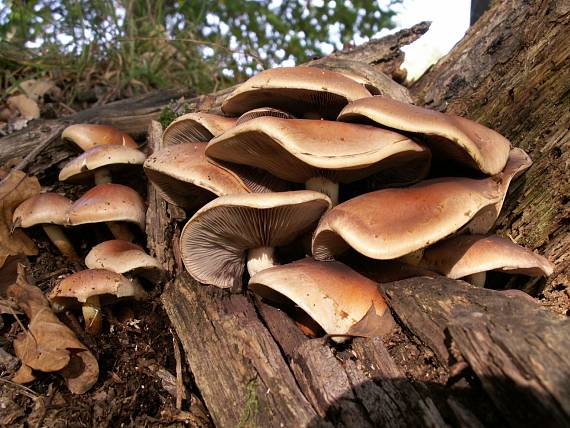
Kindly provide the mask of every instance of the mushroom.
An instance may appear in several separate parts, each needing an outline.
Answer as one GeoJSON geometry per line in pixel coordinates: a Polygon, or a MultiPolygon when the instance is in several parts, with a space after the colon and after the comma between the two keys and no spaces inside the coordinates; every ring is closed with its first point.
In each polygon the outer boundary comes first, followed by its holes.
{"type": "Polygon", "coordinates": [[[545,258],[507,239],[498,236],[470,235],[460,235],[445,240],[425,249],[420,266],[442,274],[453,279],[458,279],[462,278],[474,284],[483,287],[485,282],[486,272],[492,270],[531,276],[550,276],[553,271],[553,265],[545,258]]]}
{"type": "Polygon", "coordinates": [[[245,263],[251,276],[264,269],[274,265],[274,247],[285,245],[304,233],[312,230],[320,217],[331,205],[330,200],[327,196],[313,191],[302,190],[288,192],[274,193],[242,194],[222,196],[212,201],[197,211],[184,227],[180,238],[181,256],[187,271],[198,281],[222,288],[239,288],[245,263]]]}
{"type": "Polygon", "coordinates": [[[374,84],[370,80],[365,77],[346,70],[336,70],[336,72],[360,84],[365,87],[372,96],[377,95],[381,95],[381,90],[374,84]]]}
{"type": "Polygon", "coordinates": [[[128,222],[137,224],[143,231],[145,227],[145,209],[144,202],[139,194],[131,188],[118,184],[108,183],[98,185],[86,192],[83,196],[73,203],[68,212],[68,225],[75,226],[90,223],[106,222],[107,225],[116,238],[131,241],[133,240],[133,235],[126,225],[118,222],[128,222]]]}
{"type": "Polygon", "coordinates": [[[298,117],[334,119],[341,110],[348,102],[372,96],[365,87],[351,79],[333,71],[304,66],[296,67],[273,68],[259,73],[242,84],[226,98],[222,105],[222,111],[227,114],[234,115],[240,115],[250,110],[261,107],[270,107],[284,110],[298,117]]]}
{"type": "Polygon", "coordinates": [[[492,178],[476,179],[450,177],[428,180],[407,188],[385,189],[361,195],[335,207],[323,216],[313,235],[312,250],[314,257],[319,260],[328,260],[350,248],[370,258],[384,260],[398,258],[417,251],[454,233],[476,216],[481,209],[499,201],[501,197],[499,186],[492,178]]]}
{"type": "Polygon", "coordinates": [[[206,149],[206,155],[215,159],[261,168],[282,179],[298,183],[305,183],[307,189],[320,191],[328,195],[335,206],[338,201],[338,182],[349,183],[379,172],[394,171],[394,177],[398,176],[397,172],[410,162],[419,161],[419,165],[415,172],[417,180],[423,178],[428,172],[430,161],[430,151],[424,146],[420,145],[401,135],[390,131],[370,126],[325,121],[294,119],[284,119],[273,117],[261,117],[242,124],[211,140],[206,149]]]}
{"type": "Polygon", "coordinates": [[[268,107],[263,107],[252,110],[246,112],[239,117],[236,123],[236,126],[246,122],[253,119],[260,117],[277,117],[285,119],[293,119],[294,116],[286,112],[281,110],[268,107]]]}
{"type": "Polygon", "coordinates": [[[177,144],[206,142],[235,126],[237,119],[206,113],[198,112],[200,113],[191,113],[183,115],[174,120],[166,129],[163,134],[163,144],[167,146],[177,144]]]}
{"type": "Polygon", "coordinates": [[[130,298],[140,300],[146,298],[146,293],[138,283],[131,281],[119,273],[104,269],[90,269],[77,272],[65,278],[49,293],[48,297],[55,311],[61,312],[67,308],[75,306],[78,302],[82,304],[82,311],[85,322],[85,330],[92,335],[100,334],[102,327],[101,307],[114,302],[118,299],[126,299],[130,298]]]}
{"type": "Polygon", "coordinates": [[[346,106],[338,116],[338,120],[347,122],[372,123],[378,124],[391,129],[421,135],[434,153],[434,159],[441,157],[449,158],[489,175],[497,174],[505,167],[510,149],[510,142],[498,133],[475,122],[461,117],[411,105],[382,96],[375,96],[353,102],[346,106]]]}
{"type": "Polygon", "coordinates": [[[249,282],[250,290],[270,301],[279,303],[284,301],[283,296],[290,300],[304,311],[322,327],[326,333],[333,336],[333,340],[342,341],[338,336],[361,336],[365,337],[386,336],[394,329],[394,321],[386,304],[378,290],[377,284],[339,262],[321,262],[308,258],[299,261],[266,269],[254,275],[249,282]]]}
{"type": "Polygon", "coordinates": [[[78,261],[80,260],[71,243],[65,235],[60,225],[67,225],[67,215],[68,211],[72,205],[72,201],[61,195],[54,193],[41,193],[22,202],[14,211],[12,220],[13,224],[13,228],[20,227],[27,228],[40,224],[50,240],[58,249],[61,253],[73,261],[78,261]]]}
{"type": "Polygon", "coordinates": [[[170,203],[188,209],[194,209],[203,205],[218,196],[242,193],[257,192],[282,191],[286,190],[286,183],[261,170],[240,165],[228,165],[210,160],[205,155],[206,143],[186,143],[165,147],[152,155],[144,162],[144,170],[148,178],[155,186],[163,198],[170,203]]]}
{"type": "Polygon", "coordinates": [[[62,134],[62,139],[73,142],[84,151],[99,145],[120,145],[134,148],[138,147],[136,143],[128,134],[110,126],[94,124],[75,124],[65,128],[62,134]]]}
{"type": "Polygon", "coordinates": [[[93,177],[96,184],[111,183],[111,170],[120,168],[126,165],[139,165],[144,163],[146,157],[144,153],[137,149],[129,146],[115,145],[103,145],[93,147],[69,162],[60,170],[59,181],[69,181],[78,182],[93,177]]]}
{"type": "Polygon", "coordinates": [[[88,268],[93,269],[97,268],[106,269],[123,274],[132,274],[138,276],[142,276],[155,283],[161,276],[163,270],[158,260],[146,253],[143,248],[131,242],[123,240],[110,240],[101,243],[92,248],[87,255],[85,259],[85,264],[88,268]]]}

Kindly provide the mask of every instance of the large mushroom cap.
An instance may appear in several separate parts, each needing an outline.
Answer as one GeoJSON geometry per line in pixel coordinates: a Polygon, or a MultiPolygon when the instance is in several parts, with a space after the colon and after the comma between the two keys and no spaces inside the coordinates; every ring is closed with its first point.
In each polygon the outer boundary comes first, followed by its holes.
{"type": "Polygon", "coordinates": [[[350,101],[372,96],[365,87],[351,79],[339,73],[316,68],[302,66],[270,69],[257,74],[239,86],[223,103],[222,108],[225,114],[239,115],[259,107],[271,107],[284,110],[300,117],[308,113],[319,113],[322,117],[334,119],[340,110],[350,101]]]}
{"type": "Polygon", "coordinates": [[[490,178],[478,180],[465,178],[441,178],[422,182],[408,188],[384,189],[359,196],[337,206],[323,216],[313,236],[312,251],[316,259],[323,260],[329,259],[351,247],[363,255],[375,259],[394,259],[416,251],[442,239],[458,230],[478,213],[483,208],[498,201],[501,197],[497,183],[490,178]]]}
{"type": "Polygon", "coordinates": [[[99,145],[108,145],[106,144],[128,146],[134,148],[138,147],[136,143],[128,134],[110,126],[93,124],[76,124],[66,127],[62,133],[62,138],[71,141],[85,151],[99,145]]]}
{"type": "Polygon", "coordinates": [[[144,153],[137,149],[129,146],[115,145],[101,145],[89,149],[65,165],[60,172],[59,177],[59,181],[80,181],[91,178],[97,169],[102,168],[115,169],[129,164],[136,165],[143,164],[146,157],[144,153]]]}
{"type": "Polygon", "coordinates": [[[219,197],[201,208],[185,225],[180,238],[181,254],[186,269],[194,278],[203,283],[215,285],[222,288],[228,288],[240,283],[244,269],[246,253],[249,249],[287,245],[298,236],[312,229],[320,217],[330,206],[330,199],[322,194],[307,190],[277,193],[241,194],[219,197]]]}
{"type": "Polygon", "coordinates": [[[15,210],[13,214],[13,221],[14,225],[25,228],[40,224],[50,224],[65,225],[67,222],[67,215],[68,211],[72,205],[72,201],[61,195],[54,193],[41,193],[22,202],[15,210]]]}
{"type": "Polygon", "coordinates": [[[393,329],[394,322],[385,302],[378,290],[377,284],[361,275],[340,262],[319,262],[309,258],[288,264],[266,269],[253,276],[249,282],[249,289],[269,300],[279,302],[283,295],[295,303],[320,325],[328,334],[353,335],[369,337],[386,335],[393,329]]]}
{"type": "Polygon", "coordinates": [[[457,279],[483,272],[494,270],[517,274],[522,274],[530,276],[547,276],[553,273],[553,265],[547,259],[507,239],[496,236],[470,235],[460,235],[441,241],[425,250],[420,265],[426,268],[447,276],[453,279],[457,279]]]}
{"type": "Polygon", "coordinates": [[[139,274],[151,280],[157,279],[160,275],[162,268],[159,262],[153,257],[147,254],[142,247],[125,240],[110,240],[99,244],[92,248],[85,258],[85,264],[88,268],[93,269],[97,268],[106,269],[122,274],[127,273],[139,274]]]}
{"type": "Polygon", "coordinates": [[[139,300],[146,298],[146,293],[138,283],[132,282],[121,274],[104,269],[90,269],[77,272],[65,278],[49,293],[48,298],[53,302],[65,306],[71,305],[75,301],[84,303],[91,297],[98,296],[102,296],[103,300],[102,304],[105,304],[105,300],[112,301],[122,298],[133,298],[139,300]]]}
{"type": "Polygon", "coordinates": [[[292,182],[303,183],[313,177],[324,176],[335,182],[352,182],[377,172],[418,158],[425,159],[425,173],[429,166],[430,154],[428,149],[395,132],[369,126],[317,120],[285,119],[274,117],[260,117],[239,125],[211,141],[206,148],[206,155],[214,158],[264,169],[276,176],[292,182]]]}
{"type": "Polygon", "coordinates": [[[151,155],[144,163],[144,170],[149,179],[155,186],[166,201],[175,205],[190,209],[202,206],[216,196],[251,192],[238,175],[208,160],[205,155],[206,143],[185,143],[166,147],[151,155]]]}
{"type": "Polygon", "coordinates": [[[338,120],[350,122],[373,122],[392,129],[424,135],[427,143],[437,156],[441,155],[467,165],[489,175],[497,174],[505,167],[510,149],[510,142],[498,133],[475,122],[461,117],[403,103],[384,96],[376,96],[355,101],[346,106],[338,116],[338,120]]]}
{"type": "Polygon", "coordinates": [[[223,133],[235,125],[237,120],[236,118],[230,118],[213,114],[199,112],[186,114],[179,117],[170,124],[163,133],[163,143],[166,145],[186,143],[195,143],[208,141],[213,138],[223,133]]]}
{"type": "Polygon", "coordinates": [[[88,223],[109,222],[121,221],[135,223],[144,231],[145,225],[145,209],[144,202],[139,194],[129,187],[123,185],[109,183],[95,186],[87,192],[72,205],[68,213],[68,217],[69,225],[75,226],[88,223]]]}

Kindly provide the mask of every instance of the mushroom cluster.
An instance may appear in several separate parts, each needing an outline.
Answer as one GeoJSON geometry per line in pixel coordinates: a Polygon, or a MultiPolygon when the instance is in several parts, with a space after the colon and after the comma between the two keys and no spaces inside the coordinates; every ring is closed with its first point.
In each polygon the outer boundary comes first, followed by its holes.
{"type": "Polygon", "coordinates": [[[553,265],[543,257],[504,238],[488,235],[500,213],[511,180],[531,165],[530,158],[500,134],[468,119],[406,104],[382,95],[371,83],[354,75],[303,66],[269,70],[259,73],[238,87],[222,104],[223,115],[194,113],[180,117],[165,130],[163,137],[165,148],[151,155],[143,164],[146,174],[166,201],[189,210],[192,215],[181,232],[180,251],[186,271],[201,283],[241,291],[246,269],[251,291],[274,303],[300,308],[333,337],[385,335],[394,323],[373,278],[399,279],[406,275],[440,274],[484,285],[485,272],[492,270],[535,276],[552,274],[553,265]],[[344,200],[343,188],[362,189],[364,180],[373,180],[378,190],[344,200]],[[363,268],[358,258],[369,260],[375,269],[363,268]]]}
{"type": "Polygon", "coordinates": [[[13,227],[31,227],[40,224],[50,240],[64,256],[73,261],[78,271],[63,279],[48,296],[55,311],[81,306],[87,332],[95,335],[100,333],[102,328],[101,306],[123,299],[144,299],[147,293],[135,276],[142,276],[153,281],[159,280],[162,269],[158,262],[146,253],[143,248],[131,242],[136,238],[129,224],[135,224],[143,231],[145,226],[145,205],[141,196],[130,187],[112,182],[112,174],[131,165],[142,165],[146,157],[129,135],[109,126],[77,124],[70,126],[63,131],[62,138],[75,144],[85,152],[67,163],[61,170],[59,176],[60,181],[76,183],[88,183],[92,181],[96,184],[74,202],[57,193],[42,193],[23,202],[13,213],[13,227]],[[86,256],[84,264],[88,269],[82,270],[81,259],[70,241],[66,236],[63,228],[82,225],[105,222],[116,239],[97,244],[86,256]]]}

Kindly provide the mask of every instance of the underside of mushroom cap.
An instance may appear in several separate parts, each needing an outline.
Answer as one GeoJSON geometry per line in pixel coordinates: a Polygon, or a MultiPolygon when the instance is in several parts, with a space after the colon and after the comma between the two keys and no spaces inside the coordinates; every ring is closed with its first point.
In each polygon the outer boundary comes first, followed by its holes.
{"type": "Polygon", "coordinates": [[[108,183],[95,186],[87,192],[72,205],[68,213],[68,224],[73,226],[90,223],[121,221],[135,223],[144,231],[145,225],[145,209],[144,202],[139,194],[134,190],[124,185],[108,183]]]}
{"type": "Polygon", "coordinates": [[[97,268],[110,270],[121,274],[128,273],[139,274],[151,280],[157,279],[160,275],[162,267],[156,259],[145,252],[143,248],[128,241],[118,239],[106,241],[97,245],[90,250],[85,259],[85,264],[88,268],[93,269],[97,268]]]}
{"type": "Polygon", "coordinates": [[[286,119],[292,119],[296,117],[282,110],[277,109],[269,107],[262,107],[252,110],[248,111],[242,114],[238,119],[235,125],[237,126],[250,120],[255,119],[259,117],[276,117],[286,119]]]}
{"type": "Polygon", "coordinates": [[[250,110],[262,107],[269,107],[281,109],[300,117],[308,113],[317,113],[325,118],[334,119],[338,113],[348,102],[362,98],[372,96],[365,87],[351,79],[339,73],[311,67],[301,66],[293,67],[275,68],[261,72],[239,86],[223,103],[222,109],[226,114],[240,115],[250,110]]]}
{"type": "Polygon", "coordinates": [[[430,154],[428,149],[397,133],[370,126],[316,120],[284,119],[273,117],[261,117],[247,122],[232,129],[211,141],[206,148],[206,155],[213,158],[263,169],[278,177],[292,182],[303,183],[313,177],[322,176],[336,182],[352,182],[384,169],[390,168],[421,157],[429,166],[430,154]]]}
{"type": "Polygon", "coordinates": [[[40,224],[50,224],[65,225],[67,222],[67,215],[68,211],[72,205],[72,201],[65,197],[56,193],[47,192],[39,194],[21,203],[15,210],[12,217],[14,225],[25,228],[40,224]]]}
{"type": "Polygon", "coordinates": [[[470,275],[493,270],[532,276],[550,276],[553,271],[553,265],[545,258],[507,239],[494,235],[490,236],[478,235],[460,235],[442,241],[426,249],[422,258],[420,265],[426,268],[440,273],[454,279],[458,279],[470,275]]]}
{"type": "Polygon", "coordinates": [[[450,177],[428,180],[407,188],[398,188],[384,189],[359,196],[337,206],[323,216],[313,236],[312,251],[317,260],[328,260],[351,247],[367,257],[384,260],[398,258],[434,243],[454,233],[464,225],[484,207],[497,202],[501,197],[498,184],[490,178],[480,180],[450,177]]]}
{"type": "Polygon", "coordinates": [[[95,171],[101,168],[111,169],[117,169],[129,164],[134,165],[139,165],[144,163],[146,157],[144,153],[137,149],[129,146],[115,145],[104,145],[91,148],[66,164],[59,173],[59,181],[81,181],[91,178],[95,173],[95,171]]]}
{"type": "Polygon", "coordinates": [[[138,300],[146,298],[147,294],[138,283],[131,281],[119,273],[104,269],[89,269],[77,272],[65,278],[49,293],[48,297],[51,301],[65,306],[72,305],[74,301],[85,303],[87,299],[94,296],[98,296],[102,297],[102,304],[122,298],[132,298],[138,300]]]}
{"type": "Polygon", "coordinates": [[[353,122],[376,123],[395,130],[424,135],[425,141],[434,153],[434,157],[440,157],[449,158],[489,175],[497,174],[505,167],[510,149],[510,142],[500,134],[473,121],[461,117],[407,104],[382,96],[376,96],[355,101],[346,106],[338,116],[339,121],[353,122]]]}
{"type": "Polygon", "coordinates": [[[62,139],[70,141],[74,143],[84,151],[99,145],[108,145],[106,144],[128,146],[134,148],[138,147],[136,143],[128,134],[117,129],[111,126],[94,124],[76,124],[66,127],[62,133],[62,139]]]}
{"type": "Polygon", "coordinates": [[[378,290],[377,284],[361,275],[340,262],[321,262],[309,258],[295,262],[263,270],[252,277],[249,282],[249,289],[270,301],[279,303],[283,295],[296,304],[321,326],[329,334],[350,335],[370,337],[384,336],[392,331],[394,322],[389,310],[378,290]]]}
{"type": "Polygon", "coordinates": [[[174,120],[166,129],[163,134],[163,144],[168,146],[174,144],[206,142],[235,126],[237,119],[208,113],[197,112],[199,113],[191,113],[183,115],[174,120]]]}
{"type": "Polygon", "coordinates": [[[144,169],[147,176],[165,200],[175,205],[190,209],[196,208],[201,206],[218,196],[251,192],[237,174],[207,159],[204,153],[206,147],[206,143],[185,143],[166,147],[151,155],[144,163],[144,169]]]}
{"type": "Polygon", "coordinates": [[[316,192],[303,190],[290,192],[229,195],[220,197],[212,201],[198,211],[188,222],[181,233],[180,242],[182,259],[187,270],[196,280],[223,288],[229,288],[241,283],[247,250],[263,247],[275,247],[285,245],[293,241],[296,237],[312,230],[320,217],[331,205],[330,199],[324,195],[316,192]]]}

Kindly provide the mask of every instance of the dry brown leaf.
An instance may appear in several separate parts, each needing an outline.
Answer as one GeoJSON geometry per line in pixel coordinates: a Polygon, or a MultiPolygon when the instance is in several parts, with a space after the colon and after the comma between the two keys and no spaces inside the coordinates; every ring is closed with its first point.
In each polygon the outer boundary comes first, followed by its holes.
{"type": "Polygon", "coordinates": [[[22,91],[31,99],[37,102],[41,98],[43,98],[45,94],[56,89],[55,83],[48,79],[31,79],[20,83],[19,86],[22,91]]]}
{"type": "Polygon", "coordinates": [[[26,236],[22,230],[18,229],[11,233],[12,216],[15,209],[21,202],[39,193],[41,189],[39,182],[35,177],[27,177],[26,174],[20,171],[16,171],[0,184],[0,267],[3,265],[7,257],[11,255],[23,254],[28,255],[37,255],[38,251],[32,240],[26,236]]]}
{"type": "Polygon", "coordinates": [[[99,370],[97,361],[88,349],[78,340],[73,331],[63,324],[52,311],[48,301],[39,288],[31,285],[26,280],[23,266],[21,266],[16,283],[8,288],[8,293],[25,313],[29,319],[28,330],[20,334],[14,341],[14,348],[16,356],[26,365],[35,370],[46,372],[60,372],[64,377],[71,392],[80,394],[90,389],[97,380],[99,370]]]}
{"type": "Polygon", "coordinates": [[[30,367],[23,363],[22,363],[20,367],[12,377],[11,381],[15,383],[22,384],[30,383],[36,379],[30,367]]]}
{"type": "Polygon", "coordinates": [[[40,117],[40,110],[38,105],[36,102],[26,95],[21,94],[19,95],[12,96],[7,99],[7,103],[10,108],[17,109],[20,113],[21,116],[25,119],[35,119],[40,117]]]}

